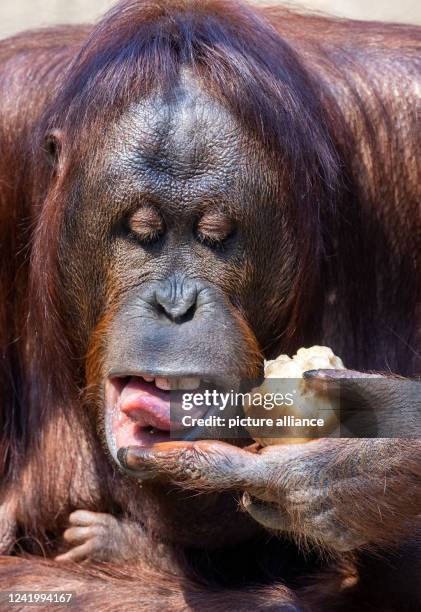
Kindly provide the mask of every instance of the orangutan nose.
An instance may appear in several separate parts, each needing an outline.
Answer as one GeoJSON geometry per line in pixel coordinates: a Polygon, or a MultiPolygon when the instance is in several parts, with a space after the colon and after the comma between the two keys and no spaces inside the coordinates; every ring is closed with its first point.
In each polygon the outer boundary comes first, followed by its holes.
{"type": "Polygon", "coordinates": [[[178,323],[190,320],[193,318],[196,309],[198,293],[200,289],[196,280],[180,275],[174,275],[160,283],[155,292],[156,303],[158,310],[168,318],[173,321],[178,323]]]}

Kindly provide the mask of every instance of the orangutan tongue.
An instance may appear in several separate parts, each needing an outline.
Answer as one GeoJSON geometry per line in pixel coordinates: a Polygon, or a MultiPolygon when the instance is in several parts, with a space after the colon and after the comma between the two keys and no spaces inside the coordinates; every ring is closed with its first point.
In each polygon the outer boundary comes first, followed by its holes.
{"type": "Polygon", "coordinates": [[[131,377],[121,393],[119,404],[120,411],[127,415],[128,417],[143,427],[150,426],[163,431],[170,431],[170,392],[162,390],[156,387],[154,383],[149,383],[140,378],[131,377]]]}

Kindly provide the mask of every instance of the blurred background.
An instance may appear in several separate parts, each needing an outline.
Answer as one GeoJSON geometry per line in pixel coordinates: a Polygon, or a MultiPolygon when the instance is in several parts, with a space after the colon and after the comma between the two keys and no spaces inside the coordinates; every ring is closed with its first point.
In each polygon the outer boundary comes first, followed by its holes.
{"type": "MultiPolygon", "coordinates": [[[[6,36],[22,29],[52,24],[78,22],[89,22],[95,20],[113,4],[115,0],[0,0],[0,37],[6,36]]],[[[320,10],[332,13],[336,15],[361,19],[376,19],[421,24],[421,0],[297,0],[293,2],[288,2],[289,6],[298,5],[315,10],[320,10]]],[[[265,0],[265,4],[274,3],[274,0],[265,0]]]]}

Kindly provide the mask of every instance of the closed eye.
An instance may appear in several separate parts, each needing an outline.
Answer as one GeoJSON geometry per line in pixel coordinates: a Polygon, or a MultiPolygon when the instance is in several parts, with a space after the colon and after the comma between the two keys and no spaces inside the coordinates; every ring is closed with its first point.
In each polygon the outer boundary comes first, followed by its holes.
{"type": "Polygon", "coordinates": [[[201,218],[197,225],[196,232],[197,240],[212,247],[216,247],[221,245],[233,234],[234,226],[231,220],[227,217],[218,213],[209,213],[201,218]]]}
{"type": "Polygon", "coordinates": [[[159,240],[162,236],[164,234],[165,228],[164,222],[160,214],[151,206],[143,206],[133,214],[129,221],[129,227],[130,231],[135,237],[139,241],[143,244],[151,244],[159,240]]]}

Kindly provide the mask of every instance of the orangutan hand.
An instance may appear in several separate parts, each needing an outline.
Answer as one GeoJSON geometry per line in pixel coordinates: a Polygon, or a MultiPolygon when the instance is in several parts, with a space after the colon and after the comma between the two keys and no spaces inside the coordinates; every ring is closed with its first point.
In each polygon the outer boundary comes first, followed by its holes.
{"type": "MultiPolygon", "coordinates": [[[[392,542],[410,527],[421,512],[421,443],[415,438],[402,439],[386,438],[349,439],[325,438],[302,443],[266,447],[257,454],[220,441],[174,442],[160,443],[150,447],[130,447],[119,451],[119,462],[133,475],[143,480],[154,479],[170,481],[186,488],[204,492],[211,491],[235,490],[243,493],[243,508],[257,521],[269,529],[288,532],[300,540],[308,539],[324,547],[339,551],[355,549],[366,544],[386,544],[392,542]]],[[[353,379],[349,395],[352,401],[358,400],[370,413],[369,424],[378,405],[386,416],[392,414],[389,402],[393,401],[393,413],[403,419],[406,410],[413,415],[420,407],[406,396],[400,397],[391,391],[391,380],[384,376],[372,386],[369,380],[373,376],[345,370],[325,370],[306,373],[316,383],[337,385],[337,381],[342,378],[353,379]]]]}

